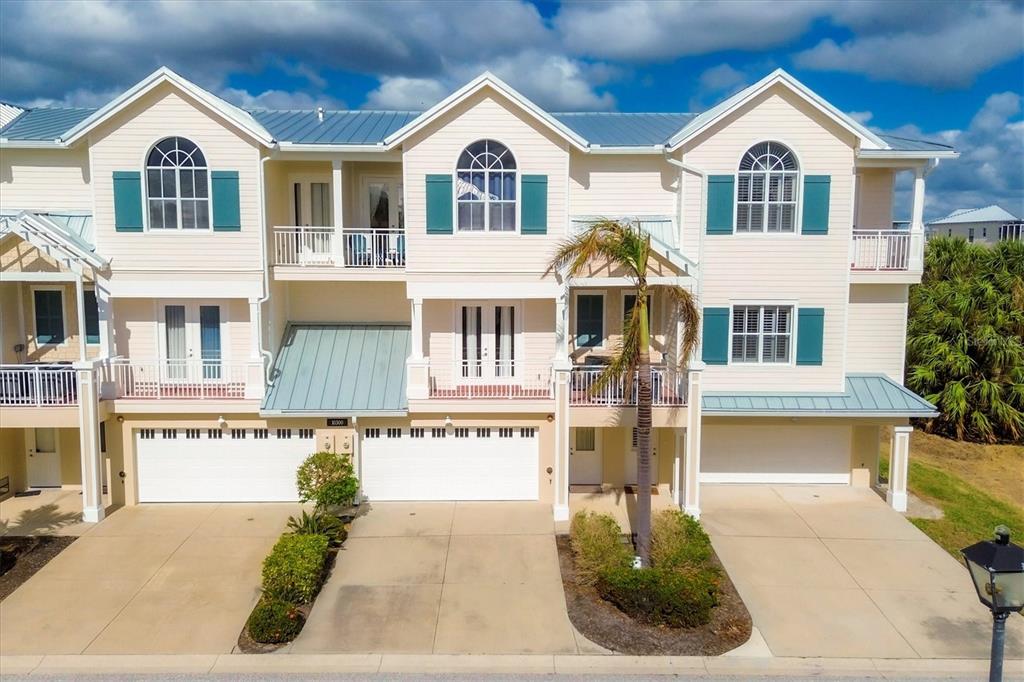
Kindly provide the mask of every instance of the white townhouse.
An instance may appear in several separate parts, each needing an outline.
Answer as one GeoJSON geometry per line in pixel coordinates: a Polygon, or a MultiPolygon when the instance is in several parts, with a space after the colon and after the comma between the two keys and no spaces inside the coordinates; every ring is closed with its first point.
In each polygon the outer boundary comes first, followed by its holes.
{"type": "Polygon", "coordinates": [[[1002,241],[1024,241],[1024,221],[996,204],[980,208],[968,209],[959,209],[942,218],[926,224],[926,236],[929,240],[934,237],[957,237],[965,239],[971,243],[979,243],[991,246],[1002,241]]]}
{"type": "Polygon", "coordinates": [[[483,74],[427,111],[243,111],[163,68],[98,110],[43,108],[21,112],[0,131],[0,495],[36,487],[81,487],[86,520],[99,520],[109,505],[180,501],[262,501],[294,499],[294,467],[314,448],[352,451],[368,500],[540,500],[565,520],[571,493],[635,484],[635,397],[619,386],[595,394],[588,389],[620,337],[622,320],[636,300],[627,278],[597,262],[586,277],[567,280],[547,266],[557,244],[596,217],[635,220],[650,236],[658,255],[649,279],[688,287],[704,309],[696,357],[680,358],[673,304],[654,296],[654,451],[657,491],[698,515],[700,483],[809,483],[868,486],[876,481],[881,426],[894,426],[890,502],[904,508],[910,417],[933,415],[935,408],[902,386],[908,288],[922,276],[924,177],[938,160],[958,156],[947,146],[873,134],[781,70],[701,113],[558,113],[545,111],[490,74],[483,74]],[[914,210],[909,230],[891,230],[894,175],[914,175],[914,210]]]}

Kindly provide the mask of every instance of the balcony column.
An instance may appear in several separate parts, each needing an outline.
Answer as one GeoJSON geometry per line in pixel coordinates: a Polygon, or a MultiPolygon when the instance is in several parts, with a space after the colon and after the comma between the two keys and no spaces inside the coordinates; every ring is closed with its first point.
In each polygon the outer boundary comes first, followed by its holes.
{"type": "Polygon", "coordinates": [[[97,277],[95,281],[95,289],[98,307],[98,312],[100,343],[100,357],[107,358],[111,357],[115,354],[114,339],[114,324],[112,314],[112,302],[110,298],[108,281],[97,277]]]}
{"type": "Polygon", "coordinates": [[[681,505],[685,513],[695,518],[700,518],[700,475],[702,408],[702,377],[703,363],[698,361],[691,364],[688,377],[687,410],[687,423],[685,437],[685,450],[683,466],[682,498],[681,505]]]}
{"type": "Polygon", "coordinates": [[[555,446],[553,471],[549,470],[552,475],[553,493],[553,517],[555,521],[566,521],[570,519],[569,500],[569,477],[570,435],[569,400],[571,371],[569,367],[556,367],[554,373],[555,416],[554,423],[554,434],[555,446]]]}
{"type": "Polygon", "coordinates": [[[569,328],[568,321],[569,307],[568,303],[569,295],[568,287],[566,285],[555,300],[556,307],[555,324],[555,352],[553,363],[555,368],[571,368],[568,346],[568,332],[569,328]]]}
{"type": "Polygon", "coordinates": [[[424,356],[422,298],[413,298],[411,302],[411,347],[410,356],[407,360],[407,390],[409,399],[425,399],[429,397],[429,358],[424,356]]]}
{"type": "Polygon", "coordinates": [[[886,495],[886,501],[895,511],[905,512],[907,508],[907,476],[909,460],[909,451],[910,437],[913,430],[912,426],[895,426],[893,429],[890,452],[889,485],[886,495]]]}
{"type": "Polygon", "coordinates": [[[97,374],[92,362],[82,362],[74,364],[78,386],[79,424],[81,460],[83,521],[93,523],[101,521],[105,514],[102,490],[102,459],[100,450],[99,433],[97,374]]]}
{"type": "Polygon", "coordinates": [[[343,169],[344,163],[341,158],[334,158],[332,162],[332,212],[333,224],[335,229],[333,242],[334,260],[335,265],[341,268],[344,264],[344,240],[343,236],[344,222],[343,199],[343,169]]]}
{"type": "Polygon", "coordinates": [[[254,362],[260,362],[260,336],[261,332],[259,325],[261,318],[259,307],[259,298],[253,297],[248,299],[249,309],[250,339],[250,360],[254,362]]]}
{"type": "Polygon", "coordinates": [[[924,228],[923,217],[923,213],[925,194],[925,180],[926,170],[924,166],[914,168],[913,199],[911,223],[910,227],[912,232],[923,232],[924,228]]]}
{"type": "Polygon", "coordinates": [[[82,273],[78,272],[75,280],[76,294],[77,320],[77,332],[79,343],[79,362],[85,362],[87,358],[87,347],[85,326],[84,287],[83,277],[82,273]]]}

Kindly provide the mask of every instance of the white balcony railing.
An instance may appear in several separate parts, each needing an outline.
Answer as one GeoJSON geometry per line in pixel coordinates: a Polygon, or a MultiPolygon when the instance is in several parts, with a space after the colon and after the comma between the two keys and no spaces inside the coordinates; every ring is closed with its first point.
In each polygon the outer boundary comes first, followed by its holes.
{"type": "Polygon", "coordinates": [[[169,400],[231,400],[263,397],[263,366],[261,362],[192,361],[157,361],[141,362],[133,360],[114,359],[104,368],[108,374],[104,380],[113,383],[115,396],[124,399],[169,400]]]}
{"type": "MultiPolygon", "coordinates": [[[[610,381],[595,392],[594,388],[603,369],[585,367],[572,369],[569,402],[571,406],[633,406],[637,405],[638,384],[635,375],[631,387],[627,388],[624,378],[610,381]]],[[[661,367],[651,367],[652,387],[652,405],[657,407],[687,406],[687,394],[688,378],[687,373],[661,367]]]]}
{"type": "Polygon", "coordinates": [[[852,271],[901,271],[920,270],[923,262],[923,249],[924,241],[922,233],[902,230],[881,230],[859,229],[853,231],[850,260],[852,271]]]}
{"type": "Polygon", "coordinates": [[[336,267],[366,269],[387,269],[404,268],[406,263],[406,239],[404,230],[361,228],[308,227],[274,227],[274,265],[309,267],[336,267]]]}
{"type": "Polygon", "coordinates": [[[551,366],[507,361],[484,360],[480,361],[465,361],[438,375],[432,366],[429,381],[429,396],[433,399],[548,399],[553,398],[551,366]]]}
{"type": "Polygon", "coordinates": [[[33,407],[58,406],[75,406],[78,401],[78,383],[75,369],[66,365],[0,365],[0,406],[33,407]]]}

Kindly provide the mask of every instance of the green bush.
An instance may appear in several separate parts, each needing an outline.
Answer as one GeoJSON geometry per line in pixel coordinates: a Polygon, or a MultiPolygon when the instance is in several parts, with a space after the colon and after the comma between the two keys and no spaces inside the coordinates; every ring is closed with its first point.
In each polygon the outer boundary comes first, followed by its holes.
{"type": "Polygon", "coordinates": [[[663,569],[688,571],[701,568],[710,559],[712,552],[710,539],[697,520],[679,510],[669,509],[659,513],[653,518],[652,527],[650,558],[653,566],[663,569]]]}
{"type": "Polygon", "coordinates": [[[628,567],[617,567],[602,572],[597,583],[597,589],[602,597],[615,605],[623,612],[641,622],[652,625],[665,625],[673,627],[695,627],[709,622],[712,608],[716,605],[717,575],[708,571],[684,572],[655,568],[635,569],[628,567]]]}
{"type": "Polygon", "coordinates": [[[292,641],[302,629],[304,621],[302,614],[296,606],[287,602],[271,598],[262,598],[251,614],[247,622],[247,628],[250,638],[257,642],[264,643],[282,643],[292,641]]]}
{"type": "Polygon", "coordinates": [[[632,563],[632,552],[629,546],[622,543],[622,532],[616,521],[611,516],[582,511],[574,515],[570,527],[570,544],[574,557],[577,580],[580,584],[594,585],[602,571],[622,567],[629,567],[632,563]]]}
{"type": "Polygon", "coordinates": [[[311,455],[302,463],[297,471],[296,481],[300,499],[303,503],[313,501],[317,509],[350,504],[358,490],[359,486],[350,457],[344,454],[331,452],[318,452],[311,455]]]}
{"type": "Polygon", "coordinates": [[[320,535],[304,535],[286,534],[281,537],[263,562],[262,575],[263,588],[265,595],[288,602],[302,604],[312,601],[319,589],[327,556],[329,542],[327,537],[320,535]]]}
{"type": "Polygon", "coordinates": [[[315,510],[312,515],[303,510],[300,517],[289,517],[287,525],[291,534],[298,535],[322,535],[328,538],[330,547],[339,547],[347,539],[348,533],[343,522],[336,517],[319,510],[315,510]]]}

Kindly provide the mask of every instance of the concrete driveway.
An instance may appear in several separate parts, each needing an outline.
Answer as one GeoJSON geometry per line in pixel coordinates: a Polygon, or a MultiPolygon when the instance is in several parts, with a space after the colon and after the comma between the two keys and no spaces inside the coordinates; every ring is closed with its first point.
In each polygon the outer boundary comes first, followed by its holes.
{"type": "Polygon", "coordinates": [[[183,504],[179,505],[149,505],[122,508],[87,531],[0,604],[0,649],[5,654],[133,654],[230,653],[239,633],[259,594],[261,562],[283,530],[289,515],[298,512],[298,504],[183,504]]]}
{"type": "Polygon", "coordinates": [[[316,601],[310,617],[291,650],[297,653],[348,652],[375,653],[471,653],[475,654],[578,653],[578,648],[566,609],[554,539],[550,505],[532,503],[376,503],[366,515],[357,519],[331,576],[316,601]]]}
{"type": "MultiPolygon", "coordinates": [[[[991,616],[980,604],[965,568],[871,491],[848,487],[810,486],[751,486],[702,485],[702,520],[723,563],[774,656],[816,657],[929,658],[989,658],[991,616]]],[[[1024,619],[1013,617],[1008,625],[1006,657],[1024,657],[1024,619]]]]}

